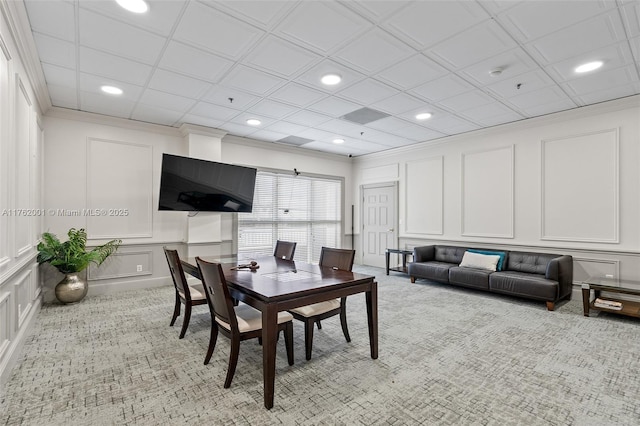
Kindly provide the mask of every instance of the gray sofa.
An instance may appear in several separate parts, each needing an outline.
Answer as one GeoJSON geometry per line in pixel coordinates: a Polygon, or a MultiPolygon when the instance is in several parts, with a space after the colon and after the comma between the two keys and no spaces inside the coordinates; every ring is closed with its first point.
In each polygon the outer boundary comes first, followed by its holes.
{"type": "Polygon", "coordinates": [[[572,298],[573,262],[572,256],[541,253],[495,250],[490,251],[504,253],[502,270],[495,272],[483,269],[460,267],[465,251],[472,248],[440,245],[414,247],[413,262],[408,263],[408,273],[413,284],[419,278],[449,284],[544,301],[549,311],[553,311],[557,301],[572,298]]]}

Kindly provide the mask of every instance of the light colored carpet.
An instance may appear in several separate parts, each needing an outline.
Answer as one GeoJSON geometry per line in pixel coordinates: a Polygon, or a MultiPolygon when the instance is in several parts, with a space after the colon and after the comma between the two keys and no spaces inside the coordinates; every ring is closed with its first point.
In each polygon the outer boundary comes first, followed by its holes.
{"type": "Polygon", "coordinates": [[[550,312],[540,303],[420,281],[412,285],[405,275],[394,273],[388,278],[380,268],[355,267],[360,272],[375,274],[379,283],[380,359],[370,359],[363,295],[348,298],[348,317],[352,343],[345,342],[337,317],[324,321],[322,330],[316,331],[312,361],[305,361],[302,323],[295,321],[295,366],[288,366],[282,338],[278,347],[274,409],[263,408],[261,348],[255,340],[242,343],[237,371],[230,389],[223,389],[230,343],[221,335],[210,365],[202,365],[208,343],[210,318],[206,306],[196,307],[186,338],[178,340],[181,316],[174,327],[169,327],[174,298],[173,287],[133,291],[117,295],[88,298],[76,306],[45,305],[25,344],[24,352],[0,399],[0,424],[15,425],[168,425],[189,423],[255,425],[271,424],[348,425],[460,424],[511,425],[638,425],[640,416],[640,321],[609,315],[583,317],[578,297],[550,312]]]}

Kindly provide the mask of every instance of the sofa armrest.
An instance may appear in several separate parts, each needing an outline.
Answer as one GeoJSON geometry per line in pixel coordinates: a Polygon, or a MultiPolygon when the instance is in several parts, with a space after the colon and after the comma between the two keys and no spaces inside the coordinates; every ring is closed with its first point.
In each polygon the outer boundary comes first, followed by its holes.
{"type": "Polygon", "coordinates": [[[553,259],[549,263],[546,272],[545,277],[551,280],[558,281],[560,293],[558,297],[563,298],[570,295],[572,291],[573,281],[573,260],[571,255],[564,255],[553,259]]]}
{"type": "Polygon", "coordinates": [[[422,262],[431,261],[435,259],[435,245],[430,245],[427,246],[414,247],[413,254],[413,262],[422,262]]]}

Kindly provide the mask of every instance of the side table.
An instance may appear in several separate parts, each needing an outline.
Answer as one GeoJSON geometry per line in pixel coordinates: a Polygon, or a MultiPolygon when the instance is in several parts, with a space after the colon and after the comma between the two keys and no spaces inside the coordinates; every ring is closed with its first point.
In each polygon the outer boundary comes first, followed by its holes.
{"type": "Polygon", "coordinates": [[[601,296],[601,292],[640,296],[640,282],[628,280],[617,280],[608,278],[590,277],[582,283],[583,308],[584,316],[588,317],[590,310],[601,311],[640,318],[640,301],[627,300],[612,295],[607,297],[601,296]],[[595,299],[602,299],[604,303],[609,302],[620,303],[619,308],[614,308],[603,304],[597,305],[595,299]],[[594,293],[594,300],[591,300],[591,293],[592,289],[594,293]]]}
{"type": "Polygon", "coordinates": [[[387,248],[385,252],[386,270],[386,275],[389,275],[389,271],[395,271],[405,273],[407,273],[407,256],[413,256],[413,250],[407,250],[399,249],[387,248]],[[390,253],[400,254],[402,258],[402,267],[389,267],[390,261],[390,253]]]}

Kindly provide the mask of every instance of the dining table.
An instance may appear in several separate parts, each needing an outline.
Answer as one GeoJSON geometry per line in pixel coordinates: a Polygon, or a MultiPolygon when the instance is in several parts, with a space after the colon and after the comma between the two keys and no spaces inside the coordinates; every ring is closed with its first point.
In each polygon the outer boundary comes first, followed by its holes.
{"type": "MultiPolygon", "coordinates": [[[[232,297],[257,309],[262,312],[262,339],[264,406],[270,410],[274,404],[277,331],[277,320],[278,312],[347,296],[364,293],[367,316],[370,352],[371,359],[378,359],[378,317],[377,284],[374,276],[322,266],[306,262],[280,259],[274,256],[262,256],[250,259],[257,263],[253,268],[241,267],[250,265],[249,261],[230,261],[230,257],[200,256],[205,261],[220,263],[232,297]]],[[[195,258],[182,259],[184,272],[201,279],[195,258]]]]}

